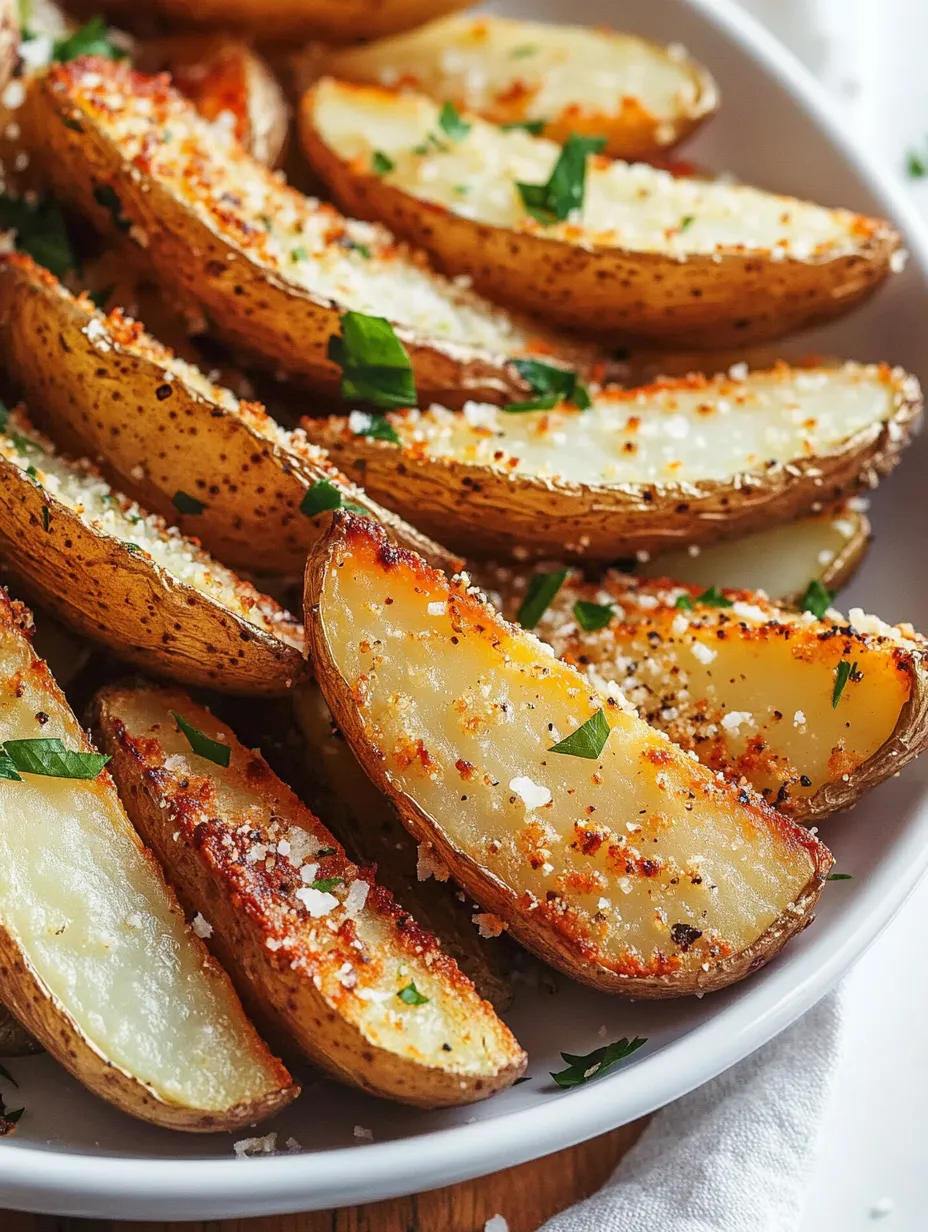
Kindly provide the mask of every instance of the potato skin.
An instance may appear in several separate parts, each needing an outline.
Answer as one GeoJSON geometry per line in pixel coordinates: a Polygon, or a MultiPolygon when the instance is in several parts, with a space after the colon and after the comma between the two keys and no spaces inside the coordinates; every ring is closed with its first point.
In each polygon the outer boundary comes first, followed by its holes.
{"type": "Polygon", "coordinates": [[[734,250],[718,255],[688,255],[684,261],[664,254],[611,247],[585,247],[536,234],[492,226],[457,215],[437,203],[417,199],[343,159],[321,139],[313,123],[313,91],[303,98],[299,118],[300,138],[307,157],[331,189],[340,206],[355,217],[381,221],[402,238],[427,250],[445,274],[470,276],[476,289],[501,303],[598,338],[603,345],[613,342],[713,349],[753,344],[819,325],[843,315],[869,297],[891,272],[891,258],[902,243],[899,234],[887,223],[876,224],[852,252],[827,259],[773,259],[766,253],[743,255],[734,250]]]}
{"type": "Polygon", "coordinates": [[[914,389],[901,395],[892,419],[852,436],[839,452],[773,465],[763,473],[686,484],[588,485],[519,474],[502,467],[476,466],[354,434],[345,419],[303,420],[308,437],[326,448],[335,463],[349,475],[361,477],[368,493],[404,516],[413,517],[423,533],[436,535],[471,558],[510,558],[518,548],[518,559],[550,557],[610,561],[642,551],[654,554],[690,544],[707,544],[801,516],[814,506],[871,485],[894,468],[920,419],[921,399],[914,389]]]}

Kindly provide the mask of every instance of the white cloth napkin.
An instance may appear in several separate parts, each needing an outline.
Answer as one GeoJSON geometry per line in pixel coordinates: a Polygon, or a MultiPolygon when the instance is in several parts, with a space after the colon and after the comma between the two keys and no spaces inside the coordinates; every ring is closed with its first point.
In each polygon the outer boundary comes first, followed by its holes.
{"type": "Polygon", "coordinates": [[[772,1042],[719,1077],[660,1111],[599,1193],[548,1221],[539,1232],[795,1232],[799,1225],[807,1180],[814,1161],[816,1144],[832,1081],[840,1060],[841,1016],[840,991],[830,995],[772,1042]]]}

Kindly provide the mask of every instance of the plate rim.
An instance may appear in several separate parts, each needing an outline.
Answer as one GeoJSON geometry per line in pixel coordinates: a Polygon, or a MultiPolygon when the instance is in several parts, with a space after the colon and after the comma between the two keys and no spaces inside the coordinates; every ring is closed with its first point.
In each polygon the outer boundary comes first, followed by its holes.
{"type": "MultiPolygon", "coordinates": [[[[0,1167],[0,1204],[16,1209],[59,1215],[179,1219],[284,1214],[380,1200],[468,1180],[562,1150],[654,1111],[724,1072],[786,1028],[827,993],[891,922],[928,869],[928,845],[925,841],[928,800],[927,788],[912,824],[859,893],[853,924],[837,946],[828,934],[812,942],[800,960],[769,967],[764,984],[766,1007],[758,1013],[753,1000],[736,999],[719,1014],[601,1081],[532,1106],[472,1124],[452,1126],[388,1141],[256,1160],[95,1156],[76,1151],[10,1144],[0,1160],[8,1159],[15,1176],[0,1167]],[[415,1159],[415,1176],[411,1178],[408,1159],[415,1159]]],[[[736,0],[681,0],[771,73],[802,107],[903,233],[907,250],[928,288],[928,231],[901,183],[845,133],[837,105],[794,55],[736,0]]]]}

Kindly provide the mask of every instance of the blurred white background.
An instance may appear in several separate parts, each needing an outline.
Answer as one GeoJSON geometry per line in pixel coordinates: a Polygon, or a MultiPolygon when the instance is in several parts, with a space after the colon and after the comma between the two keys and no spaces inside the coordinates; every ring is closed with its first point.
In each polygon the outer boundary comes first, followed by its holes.
{"type": "MultiPolygon", "coordinates": [[[[926,881],[851,974],[845,984],[846,1051],[823,1136],[802,1232],[926,1232],[928,1228],[928,1056],[925,1045],[928,1014],[928,964],[925,959],[928,918],[928,885],[926,881]]],[[[886,175],[905,180],[928,221],[928,176],[917,180],[906,173],[909,151],[919,152],[928,168],[928,0],[741,0],[744,5],[775,32],[833,93],[851,131],[884,166],[886,175]]]]}

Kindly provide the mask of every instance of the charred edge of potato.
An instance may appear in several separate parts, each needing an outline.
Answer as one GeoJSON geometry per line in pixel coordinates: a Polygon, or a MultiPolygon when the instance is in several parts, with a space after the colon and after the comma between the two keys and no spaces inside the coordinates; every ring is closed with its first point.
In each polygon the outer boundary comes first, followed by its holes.
{"type": "MultiPolygon", "coordinates": [[[[122,90],[150,99],[153,113],[167,124],[177,121],[178,96],[163,77],[146,78],[106,61],[87,59],[56,66],[30,84],[18,115],[22,128],[56,195],[82,212],[102,234],[125,233],[134,243],[136,259],[186,298],[205,307],[217,332],[241,351],[328,395],[338,396],[342,370],[327,357],[328,340],[340,332],[343,307],[289,280],[284,269],[262,259],[258,247],[259,223],[239,210],[219,209],[201,183],[190,183],[190,202],[125,159],[118,145],[103,132],[80,97],[87,73],[117,82],[122,90]]],[[[440,338],[397,324],[394,330],[409,354],[420,398],[456,406],[475,398],[498,403],[530,395],[530,387],[508,357],[440,338]]],[[[586,373],[607,368],[594,348],[564,338],[561,363],[574,363],[586,373]]],[[[462,303],[477,302],[470,291],[452,287],[448,292],[462,303]]],[[[542,326],[533,329],[548,353],[553,349],[542,326]]],[[[333,231],[344,227],[344,220],[329,206],[333,231]]],[[[295,191],[275,182],[274,192],[291,195],[295,191]]],[[[247,174],[271,174],[256,162],[247,174]]],[[[405,253],[386,232],[393,252],[405,253]]],[[[163,131],[152,118],[153,137],[163,131]]]]}
{"type": "MultiPolygon", "coordinates": [[[[218,1132],[236,1129],[277,1113],[300,1093],[283,1064],[271,1055],[246,1017],[225,973],[211,960],[201,941],[185,930],[198,962],[195,969],[213,989],[208,998],[233,1026],[243,1052],[247,1048],[255,1077],[260,1073],[263,1090],[242,1103],[213,1109],[196,1106],[183,1091],[162,1094],[154,1087],[154,1074],[140,1075],[111,1060],[103,1046],[92,1041],[67,1003],[53,993],[30,960],[28,942],[0,920],[0,969],[4,1002],[25,1030],[88,1089],[127,1114],[163,1127],[190,1132],[218,1132]]],[[[128,839],[146,873],[141,886],[130,895],[128,901],[141,900],[157,919],[159,909],[165,916],[182,918],[176,899],[168,890],[162,872],[129,823],[106,768],[94,782],[76,782],[73,788],[96,795],[99,808],[108,814],[116,836],[128,839]]],[[[37,658],[29,645],[23,657],[30,663],[25,684],[20,677],[21,692],[12,691],[17,700],[31,691],[39,695],[50,722],[47,731],[59,730],[81,753],[96,751],[75,718],[66,699],[43,661],[37,658]]],[[[30,612],[0,589],[0,642],[12,638],[30,642],[33,630],[30,612]]],[[[162,931],[172,940],[162,918],[162,931]]]]}
{"type": "Polygon", "coordinates": [[[7,1007],[0,1003],[0,1056],[7,1057],[14,1057],[32,1055],[43,1051],[41,1044],[31,1035],[26,1031],[7,1007]]]}
{"type": "MultiPolygon", "coordinates": [[[[300,648],[302,628],[267,598],[238,581],[246,598],[279,617],[281,636],[277,637],[153,561],[147,552],[112,533],[87,525],[79,515],[13,462],[0,455],[0,540],[10,572],[34,595],[85,636],[117,650],[127,660],[186,682],[236,692],[260,694],[286,693],[309,670],[300,648]]],[[[202,566],[221,568],[190,542],[191,558],[202,566]]],[[[139,518],[158,534],[163,524],[142,514],[139,518]]],[[[90,468],[76,472],[93,476],[90,468]]]]}
{"type": "Polygon", "coordinates": [[[132,498],[205,545],[231,567],[284,575],[302,571],[307,551],[318,532],[318,520],[302,513],[299,506],[311,485],[323,479],[388,527],[390,534],[438,567],[454,572],[462,561],[368,498],[364,491],[346,479],[300,431],[286,432],[270,419],[260,402],[239,402],[196,370],[183,363],[119,309],[104,317],[86,297],[75,297],[31,258],[19,253],[0,256],[0,334],[6,370],[42,426],[48,428],[64,451],[99,458],[104,474],[132,498]],[[204,504],[200,513],[185,516],[173,502],[178,491],[185,491],[204,504]]]}
{"type": "Polygon", "coordinates": [[[315,86],[303,98],[298,117],[299,140],[310,163],[325,182],[339,206],[354,217],[382,223],[407,242],[424,249],[447,275],[471,277],[477,291],[516,312],[533,313],[560,329],[581,331],[604,347],[631,344],[714,350],[764,342],[823,324],[843,315],[872,296],[893,269],[893,258],[903,245],[899,232],[883,219],[867,219],[851,250],[805,259],[789,255],[777,260],[767,251],[741,252],[736,245],[710,253],[672,254],[588,243],[485,222],[459,214],[444,204],[412,194],[331,147],[315,126],[315,86]]]}
{"type": "MultiPolygon", "coordinates": [[[[159,858],[189,910],[203,912],[213,931],[209,942],[253,1014],[282,1028],[308,1057],[339,1079],[374,1094],[423,1107],[453,1106],[480,1100],[510,1085],[524,1071],[526,1059],[512,1035],[455,964],[372,877],[350,863],[334,837],[271,771],[260,755],[245,751],[228,728],[223,740],[232,750],[231,775],[292,839],[295,830],[306,832],[327,855],[274,856],[272,870],[265,866],[272,831],[257,824],[265,859],[250,858],[254,836],[244,835],[206,777],[185,776],[181,782],[166,768],[167,753],[153,729],[131,733],[123,716],[132,693],[149,691],[145,685],[109,686],[92,702],[92,722],[104,749],[112,754],[111,770],[134,821],[159,858]],[[394,981],[393,964],[401,969],[405,962],[446,1018],[445,1028],[458,1047],[443,1049],[435,1040],[431,1058],[414,1040],[416,1007],[410,1008],[403,1048],[392,1046],[382,1021],[365,1030],[365,991],[394,981]],[[293,882],[300,886],[301,860],[311,861],[324,878],[368,887],[356,918],[348,910],[347,896],[329,910],[341,913],[338,929],[330,936],[325,916],[317,922],[293,904],[293,882]],[[379,940],[359,947],[365,915],[373,917],[379,940]],[[460,1064],[460,1049],[468,1045],[480,1055],[480,1064],[460,1064]]],[[[158,689],[159,714],[169,724],[174,707],[202,729],[207,719],[181,692],[158,689]]]]}
{"type": "Polygon", "coordinates": [[[312,753],[311,763],[306,766],[308,798],[357,858],[376,867],[378,878],[402,904],[407,904],[421,925],[436,936],[443,949],[454,959],[485,999],[500,1013],[512,1004],[514,993],[507,966],[507,954],[501,938],[482,938],[473,922],[471,905],[458,901],[453,885],[432,878],[418,880],[415,842],[403,826],[391,802],[373,786],[338,729],[316,682],[306,682],[293,693],[294,716],[306,749],[312,753]]]}
{"type": "MultiPolygon", "coordinates": [[[[754,942],[715,964],[710,970],[640,975],[615,969],[540,899],[531,911],[524,910],[523,896],[456,846],[438,820],[425,812],[412,797],[396,789],[379,756],[373,754],[351,687],[342,677],[332,655],[320,610],[327,573],[343,549],[348,557],[354,544],[373,552],[383,569],[407,568],[427,582],[434,580],[434,572],[414,555],[389,543],[377,526],[340,511],[334,514],[328,535],[319,541],[306,562],[305,603],[307,634],[320,685],[334,717],[374,784],[396,804],[405,825],[418,840],[430,844],[461,886],[488,911],[503,921],[517,940],[542,959],[580,982],[600,990],[648,999],[661,999],[720,989],[743,978],[765,965],[788,941],[812,922],[812,912],[834,858],[821,842],[756,798],[751,806],[763,811],[771,831],[808,852],[810,878],[792,898],[789,910],[782,912],[754,942]]],[[[482,624],[498,624],[506,634],[511,630],[481,597],[460,600],[478,605],[482,624]]]]}
{"type": "Polygon", "coordinates": [[[921,421],[921,391],[907,383],[899,389],[891,416],[848,437],[839,449],[775,464],[761,473],[738,473],[725,480],[630,484],[578,483],[427,454],[428,445],[405,446],[356,434],[345,419],[302,420],[308,438],[322,446],[346,473],[362,476],[367,491],[403,516],[413,517],[424,533],[436,535],[471,558],[534,559],[549,557],[608,561],[642,552],[656,555],[687,545],[706,545],[800,517],[816,505],[872,487],[893,470],[921,421]]]}
{"type": "Polygon", "coordinates": [[[270,167],[277,167],[283,159],[289,128],[289,112],[280,86],[266,61],[245,42],[221,33],[174,36],[140,45],[132,59],[136,67],[144,73],[169,72],[175,87],[193,102],[202,115],[210,121],[232,117],[235,137],[255,159],[270,167]]]}

